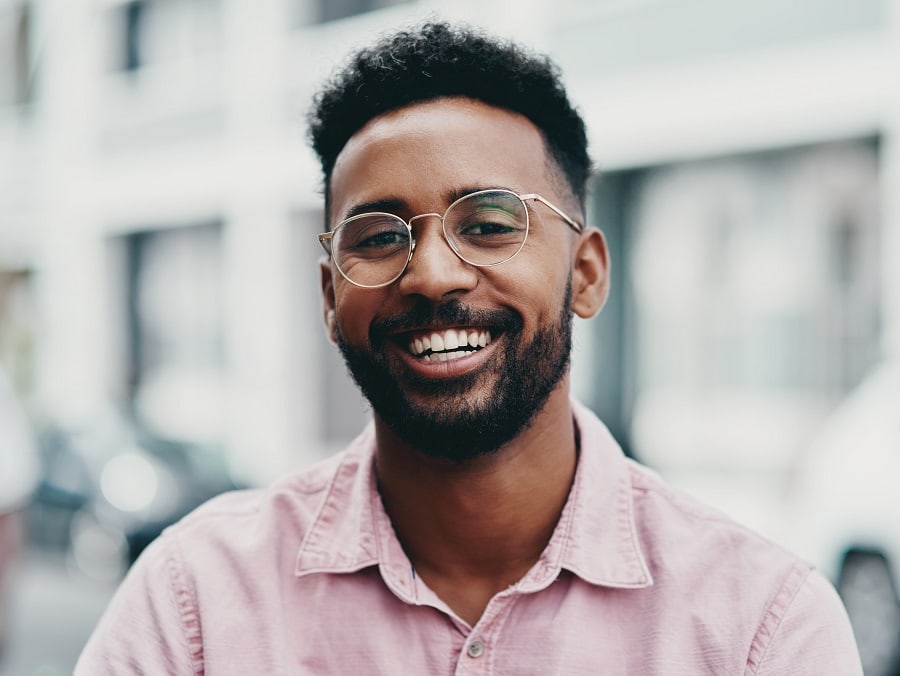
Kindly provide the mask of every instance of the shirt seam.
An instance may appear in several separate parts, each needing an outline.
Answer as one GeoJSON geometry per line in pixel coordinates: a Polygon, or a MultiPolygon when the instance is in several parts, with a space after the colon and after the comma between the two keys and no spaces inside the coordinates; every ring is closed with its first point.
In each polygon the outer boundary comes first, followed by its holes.
{"type": "Polygon", "coordinates": [[[170,587],[179,616],[184,648],[190,661],[192,672],[196,676],[202,676],[205,672],[205,662],[202,637],[202,628],[197,600],[190,585],[186,583],[183,567],[181,563],[181,550],[176,538],[164,535],[170,542],[173,551],[167,552],[166,561],[166,566],[170,582],[170,587]]]}
{"type": "Polygon", "coordinates": [[[777,594],[767,608],[762,620],[753,638],[747,660],[747,666],[751,675],[758,674],[785,618],[788,614],[801,590],[809,578],[813,568],[795,563],[785,578],[777,594]],[[790,586],[793,582],[797,584],[788,598],[784,598],[790,591],[790,586]],[[766,642],[766,634],[769,634],[766,642]]]}
{"type": "MultiPolygon", "coordinates": [[[[260,500],[256,500],[251,504],[239,507],[218,507],[214,510],[209,509],[197,512],[192,512],[182,519],[180,523],[187,525],[196,522],[201,522],[222,517],[243,516],[258,514],[260,510],[260,503],[264,500],[263,496],[264,492],[260,492],[260,500]]],[[[241,491],[234,491],[235,494],[241,491]]]]}
{"type": "MultiPolygon", "coordinates": [[[[496,617],[494,621],[498,623],[494,631],[492,632],[493,638],[489,647],[490,652],[489,656],[490,660],[489,664],[490,670],[488,673],[493,673],[493,668],[496,662],[495,661],[501,639],[501,635],[507,623],[511,617],[514,607],[523,601],[524,593],[512,594],[508,601],[509,605],[505,608],[501,617],[496,617]]],[[[467,636],[466,642],[469,641],[467,636]]]]}
{"type": "MultiPolygon", "coordinates": [[[[628,552],[621,552],[630,558],[631,565],[637,566],[641,572],[641,578],[637,584],[642,585],[653,585],[653,579],[640,542],[637,525],[637,518],[634,495],[635,482],[632,473],[626,470],[623,475],[622,481],[624,485],[616,487],[619,494],[618,498],[622,503],[617,508],[620,530],[629,543],[628,552]]],[[[621,544],[623,538],[619,540],[621,544]]]]}

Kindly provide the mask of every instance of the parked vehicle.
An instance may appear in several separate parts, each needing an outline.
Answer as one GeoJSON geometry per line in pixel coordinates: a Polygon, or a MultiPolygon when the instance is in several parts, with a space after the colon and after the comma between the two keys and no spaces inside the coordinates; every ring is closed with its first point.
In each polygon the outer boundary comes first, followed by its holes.
{"type": "Polygon", "coordinates": [[[29,534],[37,546],[63,553],[72,566],[88,577],[114,579],[122,575],[141,552],[162,530],[214,495],[237,487],[228,474],[222,453],[218,449],[154,438],[142,434],[120,418],[113,416],[89,429],[74,431],[51,430],[45,433],[42,445],[45,470],[34,499],[28,510],[29,534]]]}
{"type": "Polygon", "coordinates": [[[831,416],[799,466],[793,495],[795,499],[798,548],[833,580],[844,602],[854,628],[867,676],[900,676],[900,600],[897,593],[900,576],[900,492],[897,487],[900,476],[900,363],[885,363],[875,369],[831,416]]]}

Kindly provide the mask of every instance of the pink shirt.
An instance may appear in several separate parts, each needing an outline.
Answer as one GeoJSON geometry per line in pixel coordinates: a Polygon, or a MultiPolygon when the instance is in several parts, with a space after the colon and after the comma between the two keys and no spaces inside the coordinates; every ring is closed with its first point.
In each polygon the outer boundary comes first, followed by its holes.
{"type": "Polygon", "coordinates": [[[832,586],[811,567],[739,525],[670,488],[653,472],[625,458],[603,425],[588,410],[576,405],[576,420],[581,433],[581,452],[575,481],[561,519],[539,561],[517,584],[495,595],[474,628],[462,620],[415,575],[379,499],[373,472],[374,437],[371,426],[343,453],[264,490],[232,493],[216,498],[165,532],[132,568],[87,645],[74,672],[79,676],[189,674],[229,675],[318,674],[552,674],[779,675],[851,676],[863,674],[848,619],[832,586]]]}

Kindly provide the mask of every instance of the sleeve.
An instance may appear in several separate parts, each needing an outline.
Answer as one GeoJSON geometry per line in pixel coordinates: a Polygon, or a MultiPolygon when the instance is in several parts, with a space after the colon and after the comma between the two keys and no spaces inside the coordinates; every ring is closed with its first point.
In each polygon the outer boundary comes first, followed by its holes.
{"type": "Polygon", "coordinates": [[[194,592],[189,584],[170,537],[164,534],[149,546],[134,565],[115,594],[87,643],[75,667],[74,676],[131,676],[159,674],[192,676],[203,673],[202,640],[199,613],[194,592]]]}
{"type": "MultiPolygon", "coordinates": [[[[747,676],[781,676],[788,674],[799,676],[863,676],[863,671],[853,632],[845,610],[834,588],[819,572],[811,570],[792,596],[784,602],[783,613],[768,613],[756,637],[746,671],[747,676]]],[[[772,605],[778,604],[778,598],[772,605]]]]}

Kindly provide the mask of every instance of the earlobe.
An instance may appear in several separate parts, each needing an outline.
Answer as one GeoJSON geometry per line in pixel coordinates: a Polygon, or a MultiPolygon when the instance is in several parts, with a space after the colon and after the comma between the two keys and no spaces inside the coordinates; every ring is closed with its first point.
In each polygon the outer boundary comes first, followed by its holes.
{"type": "Polygon", "coordinates": [[[573,260],[572,289],[572,311],[582,318],[590,318],[601,310],[607,299],[609,292],[609,259],[606,241],[602,232],[595,228],[588,228],[580,236],[575,249],[573,260]]]}
{"type": "Polygon", "coordinates": [[[336,321],[335,298],[333,280],[333,276],[330,262],[327,258],[323,258],[319,261],[320,273],[320,281],[322,294],[323,310],[323,318],[327,336],[331,342],[336,344],[338,334],[336,321]]]}

